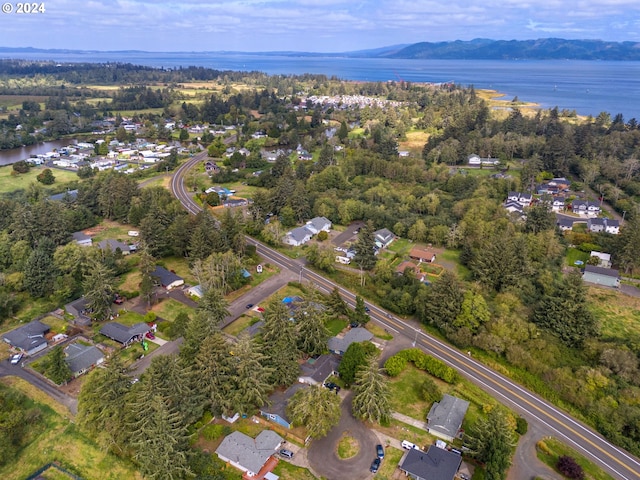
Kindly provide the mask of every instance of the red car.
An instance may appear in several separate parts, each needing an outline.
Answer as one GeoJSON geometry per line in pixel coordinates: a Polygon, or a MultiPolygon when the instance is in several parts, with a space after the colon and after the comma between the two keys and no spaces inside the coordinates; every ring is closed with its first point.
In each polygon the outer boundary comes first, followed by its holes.
{"type": "Polygon", "coordinates": [[[119,294],[115,294],[114,299],[114,303],[119,305],[123,304],[126,299],[120,295],[119,294]]]}
{"type": "Polygon", "coordinates": [[[155,334],[154,336],[153,332],[150,331],[145,334],[145,335],[148,339],[152,340],[155,339],[155,334]]]}

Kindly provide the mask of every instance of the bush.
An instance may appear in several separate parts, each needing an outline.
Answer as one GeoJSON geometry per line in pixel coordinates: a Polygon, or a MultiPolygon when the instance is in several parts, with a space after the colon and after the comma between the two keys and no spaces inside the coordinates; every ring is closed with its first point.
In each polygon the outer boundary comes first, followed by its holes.
{"type": "Polygon", "coordinates": [[[30,169],[29,165],[26,161],[22,160],[13,164],[12,167],[13,171],[17,172],[18,173],[28,173],[30,169]]]}
{"type": "Polygon", "coordinates": [[[328,238],[328,234],[326,231],[322,230],[317,235],[317,240],[321,242],[327,240],[328,238]]]}
{"type": "Polygon", "coordinates": [[[581,480],[585,478],[584,472],[581,466],[571,457],[565,455],[559,458],[556,466],[559,471],[565,476],[571,479],[581,480]]]}
{"type": "Polygon", "coordinates": [[[527,433],[528,429],[528,424],[526,420],[525,419],[521,417],[517,417],[516,420],[516,432],[520,435],[524,435],[527,433]]]}
{"type": "Polygon", "coordinates": [[[205,439],[210,440],[214,440],[227,435],[232,432],[229,426],[217,424],[207,424],[202,430],[202,435],[205,439]]]}
{"type": "MultiPolygon", "coordinates": [[[[418,368],[450,384],[454,384],[460,382],[460,376],[454,368],[449,367],[441,361],[434,358],[428,355],[416,348],[411,348],[400,352],[395,355],[402,358],[406,361],[411,361],[418,368]]],[[[396,366],[391,363],[392,369],[396,366]]],[[[389,375],[394,376],[391,372],[389,375]]],[[[400,373],[401,369],[396,375],[400,373]]]]}
{"type": "Polygon", "coordinates": [[[391,357],[385,362],[384,367],[386,371],[389,376],[394,377],[398,375],[406,368],[407,362],[406,358],[399,354],[398,354],[391,357]]]}
{"type": "Polygon", "coordinates": [[[442,399],[442,394],[439,389],[435,382],[430,378],[426,378],[423,383],[421,387],[421,394],[424,400],[429,403],[438,402],[442,399]]]}

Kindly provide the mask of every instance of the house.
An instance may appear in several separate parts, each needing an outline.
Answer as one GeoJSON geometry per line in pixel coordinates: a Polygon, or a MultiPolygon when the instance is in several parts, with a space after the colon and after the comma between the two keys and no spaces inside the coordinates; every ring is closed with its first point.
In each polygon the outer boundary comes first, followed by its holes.
{"type": "Polygon", "coordinates": [[[74,190],[67,190],[66,192],[52,195],[47,198],[51,201],[65,201],[69,202],[77,200],[78,192],[77,188],[74,190]]]}
{"type": "Polygon", "coordinates": [[[374,238],[377,245],[381,248],[386,248],[395,240],[396,236],[389,230],[384,228],[374,232],[374,238]]]}
{"type": "Polygon", "coordinates": [[[618,221],[619,220],[611,219],[604,219],[606,220],[605,231],[606,233],[613,234],[619,234],[620,225],[618,221]]]}
{"type": "Polygon", "coordinates": [[[87,301],[85,297],[81,297],[65,305],[65,309],[67,313],[71,314],[74,318],[74,323],[78,325],[87,326],[91,325],[91,318],[87,314],[87,301]]]}
{"type": "Polygon", "coordinates": [[[431,479],[436,480],[454,480],[462,461],[461,455],[455,453],[433,445],[432,444],[426,452],[416,449],[410,449],[401,461],[399,467],[407,477],[417,480],[431,479]]]}
{"type": "Polygon", "coordinates": [[[531,194],[524,193],[511,191],[507,196],[507,203],[514,202],[512,203],[517,203],[524,207],[530,206],[532,202],[533,198],[531,194]]]}
{"type": "Polygon", "coordinates": [[[594,284],[618,288],[620,284],[620,278],[618,270],[596,266],[586,265],[583,274],[582,278],[584,282],[592,283],[594,284]]]}
{"type": "Polygon", "coordinates": [[[395,272],[399,275],[404,275],[406,269],[408,269],[412,271],[417,280],[424,282],[427,276],[421,271],[419,266],[414,263],[410,261],[402,261],[396,268],[395,272]]]}
{"type": "Polygon", "coordinates": [[[135,342],[142,340],[145,334],[152,329],[145,323],[140,322],[130,327],[128,327],[117,322],[108,322],[100,330],[101,334],[125,346],[125,347],[135,342]]]}
{"type": "Polygon", "coordinates": [[[587,227],[590,232],[594,233],[603,232],[613,234],[619,234],[619,223],[617,220],[605,218],[589,218],[587,221],[587,227]]]}
{"type": "Polygon", "coordinates": [[[311,231],[304,227],[299,227],[292,230],[286,234],[283,240],[283,243],[294,246],[298,246],[302,245],[306,243],[311,239],[312,235],[311,231]]]}
{"type": "Polygon", "coordinates": [[[556,212],[560,212],[564,210],[565,206],[565,198],[560,196],[554,196],[551,203],[551,207],[552,211],[556,212]]]}
{"type": "Polygon", "coordinates": [[[260,471],[267,461],[276,451],[282,443],[283,439],[273,431],[269,430],[264,430],[254,439],[236,430],[225,438],[215,452],[221,460],[230,464],[244,472],[247,477],[255,477],[260,471]]]}
{"type": "Polygon", "coordinates": [[[599,264],[598,266],[605,268],[610,268],[611,266],[611,254],[599,252],[597,251],[591,251],[590,253],[590,257],[597,257],[599,260],[599,264]]]}
{"type": "Polygon", "coordinates": [[[447,441],[452,442],[454,438],[458,437],[461,431],[461,427],[464,417],[469,406],[469,402],[447,394],[445,394],[440,402],[434,402],[427,416],[427,430],[432,434],[447,441]]]}
{"type": "Polygon", "coordinates": [[[223,202],[223,206],[225,207],[232,208],[240,207],[248,205],[249,201],[247,199],[243,198],[234,198],[232,199],[228,199],[223,202]]]}
{"type": "Polygon", "coordinates": [[[288,429],[292,427],[292,422],[287,415],[286,408],[292,396],[298,391],[304,388],[308,388],[308,385],[301,383],[296,383],[288,388],[284,391],[274,391],[269,397],[268,404],[260,409],[260,414],[267,419],[288,429]]]}
{"type": "Polygon", "coordinates": [[[435,252],[427,248],[417,247],[419,246],[414,246],[409,253],[409,257],[414,260],[416,260],[421,263],[431,263],[436,260],[436,256],[435,252]]]}
{"type": "Polygon", "coordinates": [[[558,219],[557,223],[557,227],[562,231],[571,231],[573,227],[574,221],[573,219],[565,217],[563,217],[558,219]]]}
{"type": "Polygon", "coordinates": [[[524,213],[524,208],[518,201],[510,200],[506,200],[508,201],[504,204],[504,208],[510,213],[514,213],[515,212],[521,215],[525,214],[524,213]]]}
{"type": "Polygon", "coordinates": [[[351,344],[360,342],[369,341],[373,338],[373,334],[364,328],[358,327],[350,329],[343,337],[331,337],[328,341],[328,348],[330,352],[340,355],[343,355],[351,344]]]}
{"type": "Polygon", "coordinates": [[[520,196],[520,192],[518,192],[510,191],[507,196],[507,201],[519,202],[518,201],[518,200],[520,196]]]}
{"type": "Polygon", "coordinates": [[[469,166],[479,166],[483,165],[492,166],[498,165],[500,161],[498,159],[489,157],[485,158],[480,157],[476,154],[472,154],[467,157],[467,162],[469,166]]]}
{"type": "Polygon", "coordinates": [[[91,237],[83,232],[79,231],[81,232],[76,232],[72,233],[72,237],[75,242],[80,246],[84,247],[92,245],[92,241],[91,237]]]}
{"type": "Polygon", "coordinates": [[[123,256],[124,255],[128,255],[131,253],[131,249],[130,245],[124,243],[118,240],[114,239],[106,239],[97,243],[98,248],[102,250],[108,250],[112,252],[117,252],[119,248],[123,256]]]}
{"type": "Polygon", "coordinates": [[[28,355],[32,355],[46,348],[47,342],[45,336],[50,330],[49,326],[37,320],[34,320],[3,335],[3,340],[12,347],[21,351],[28,355]]]}
{"type": "Polygon", "coordinates": [[[166,269],[160,266],[156,266],[155,270],[151,273],[151,277],[153,277],[157,281],[159,285],[169,290],[184,285],[184,279],[173,272],[166,269]]]}
{"type": "Polygon", "coordinates": [[[340,362],[339,358],[332,354],[324,354],[314,359],[312,357],[305,363],[301,367],[302,372],[298,382],[312,385],[322,385],[330,376],[335,374],[340,362]]]}
{"type": "Polygon", "coordinates": [[[600,206],[594,202],[578,200],[574,200],[572,203],[572,212],[575,214],[579,214],[591,216],[596,217],[600,212],[600,206]]]}
{"type": "Polygon", "coordinates": [[[88,346],[77,343],[72,343],[65,348],[64,352],[66,356],[65,360],[74,378],[84,374],[92,368],[104,362],[104,356],[101,350],[94,346],[88,346]]]}
{"type": "Polygon", "coordinates": [[[315,235],[321,231],[329,232],[332,226],[332,222],[324,217],[315,217],[306,223],[305,229],[306,227],[311,233],[315,235]]]}

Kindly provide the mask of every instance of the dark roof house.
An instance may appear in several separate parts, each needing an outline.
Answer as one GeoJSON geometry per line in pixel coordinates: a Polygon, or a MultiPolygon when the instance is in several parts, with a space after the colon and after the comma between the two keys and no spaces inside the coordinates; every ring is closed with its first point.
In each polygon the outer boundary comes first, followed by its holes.
{"type": "Polygon", "coordinates": [[[384,248],[391,244],[395,239],[395,234],[389,230],[384,228],[374,232],[374,237],[377,244],[382,248],[384,248]]]}
{"type": "Polygon", "coordinates": [[[44,335],[50,331],[49,326],[37,320],[34,320],[3,335],[4,341],[13,347],[22,351],[28,355],[32,355],[46,348],[47,341],[44,335]]]}
{"type": "Polygon", "coordinates": [[[136,341],[141,340],[144,335],[151,329],[147,324],[141,322],[129,327],[128,327],[117,322],[106,323],[101,329],[100,333],[113,340],[126,346],[136,341]]]}
{"type": "Polygon", "coordinates": [[[445,394],[440,402],[434,402],[427,416],[427,428],[430,433],[438,437],[451,442],[459,434],[464,417],[469,406],[469,402],[449,395],[445,394]]]}
{"type": "Polygon", "coordinates": [[[66,347],[64,351],[67,356],[65,360],[69,367],[74,377],[78,377],[92,368],[100,364],[104,361],[104,356],[101,350],[94,346],[88,346],[77,343],[72,343],[66,347]]]}
{"type": "Polygon", "coordinates": [[[116,252],[119,248],[123,255],[130,255],[131,250],[129,245],[115,239],[106,239],[97,243],[98,247],[102,250],[108,250],[112,252],[116,252]]]}
{"type": "Polygon", "coordinates": [[[72,237],[75,242],[80,246],[90,246],[92,245],[92,241],[91,237],[83,232],[79,231],[80,232],[76,232],[72,233],[72,237]]]}
{"type": "Polygon", "coordinates": [[[416,449],[412,449],[408,451],[399,467],[408,477],[415,479],[442,480],[453,480],[461,464],[462,458],[460,455],[432,445],[426,452],[416,449]]]}
{"type": "Polygon", "coordinates": [[[81,297],[65,305],[65,309],[67,313],[73,315],[74,319],[74,323],[85,326],[91,325],[91,318],[86,314],[90,313],[87,310],[87,301],[85,297],[81,297]]]}
{"type": "Polygon", "coordinates": [[[332,354],[324,354],[314,359],[310,359],[301,366],[302,373],[298,381],[313,385],[323,384],[327,378],[334,374],[337,370],[340,361],[338,357],[332,354]]]}
{"type": "Polygon", "coordinates": [[[619,288],[620,282],[620,276],[618,270],[596,266],[586,265],[582,277],[583,281],[600,285],[619,288]]]}
{"type": "Polygon", "coordinates": [[[287,428],[291,428],[292,423],[287,415],[286,408],[292,396],[298,391],[304,388],[308,388],[308,385],[301,383],[295,383],[284,391],[276,391],[269,396],[269,403],[260,409],[260,414],[267,419],[287,428]]]}
{"type": "Polygon", "coordinates": [[[184,279],[176,274],[160,266],[156,266],[155,270],[150,275],[157,280],[160,285],[168,290],[179,286],[184,285],[184,279]]]}
{"type": "Polygon", "coordinates": [[[369,341],[373,338],[373,334],[364,328],[357,327],[350,330],[342,337],[331,337],[328,341],[328,349],[332,352],[341,355],[345,353],[351,343],[369,341]]]}

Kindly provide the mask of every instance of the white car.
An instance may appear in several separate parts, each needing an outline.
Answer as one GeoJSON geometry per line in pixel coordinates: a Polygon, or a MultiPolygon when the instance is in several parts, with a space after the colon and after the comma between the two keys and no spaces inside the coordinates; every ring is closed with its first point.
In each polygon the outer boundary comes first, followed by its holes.
{"type": "Polygon", "coordinates": [[[17,354],[13,355],[10,360],[10,362],[12,365],[16,365],[22,360],[23,356],[22,352],[17,354]]]}
{"type": "Polygon", "coordinates": [[[132,231],[128,231],[128,236],[133,237],[137,237],[139,236],[139,232],[134,230],[130,230],[132,231]]]}

